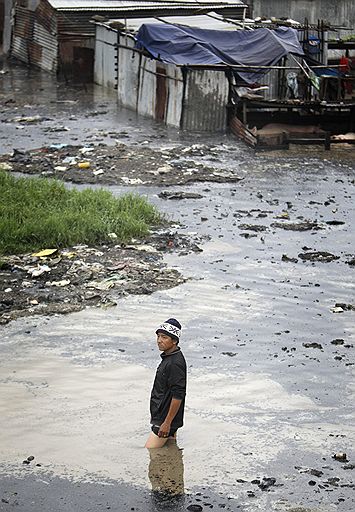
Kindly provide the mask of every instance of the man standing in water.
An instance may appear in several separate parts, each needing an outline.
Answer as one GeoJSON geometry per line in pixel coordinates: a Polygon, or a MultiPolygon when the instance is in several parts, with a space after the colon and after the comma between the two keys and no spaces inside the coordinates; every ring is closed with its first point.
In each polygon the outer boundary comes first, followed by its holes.
{"type": "Polygon", "coordinates": [[[183,422],[186,387],[186,361],[178,345],[181,334],[181,325],[176,319],[170,318],[156,329],[158,349],[162,352],[161,356],[162,360],[157,369],[150,400],[150,407],[152,431],[145,445],[146,448],[159,448],[165,445],[166,441],[170,438],[175,439],[177,429],[183,426],[183,422]]]}

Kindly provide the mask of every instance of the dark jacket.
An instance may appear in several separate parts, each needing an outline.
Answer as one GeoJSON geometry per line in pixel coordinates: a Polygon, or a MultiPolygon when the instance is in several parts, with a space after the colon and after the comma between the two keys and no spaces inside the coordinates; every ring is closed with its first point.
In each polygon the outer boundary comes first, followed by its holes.
{"type": "Polygon", "coordinates": [[[183,425],[184,407],[185,403],[186,385],[186,361],[179,347],[177,347],[177,350],[170,354],[161,353],[162,360],[157,369],[155,378],[151,394],[150,404],[151,424],[159,426],[163,423],[168,413],[172,397],[182,401],[180,407],[176,415],[171,424],[171,428],[178,428],[183,425]]]}

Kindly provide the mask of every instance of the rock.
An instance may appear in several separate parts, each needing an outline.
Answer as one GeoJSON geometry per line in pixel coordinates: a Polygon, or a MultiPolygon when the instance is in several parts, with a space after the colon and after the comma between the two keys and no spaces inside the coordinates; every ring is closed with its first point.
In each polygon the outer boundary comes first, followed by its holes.
{"type": "Polygon", "coordinates": [[[239,229],[249,231],[259,232],[266,231],[267,229],[267,227],[263,225],[256,225],[244,224],[240,224],[238,227],[239,229]]]}
{"type": "Polygon", "coordinates": [[[287,262],[297,263],[298,261],[298,259],[296,258],[289,257],[285,254],[283,254],[281,260],[287,262]]]}
{"type": "Polygon", "coordinates": [[[330,477],[332,478],[328,478],[327,481],[328,484],[336,487],[338,486],[338,482],[340,481],[340,478],[336,477],[330,477]]]}
{"type": "Polygon", "coordinates": [[[336,345],[342,345],[344,344],[344,340],[342,339],[335,339],[331,341],[331,344],[336,345]]]}
{"type": "Polygon", "coordinates": [[[316,481],[312,480],[311,479],[308,483],[310,486],[314,486],[318,483],[316,481]]]}
{"type": "Polygon", "coordinates": [[[347,470],[351,470],[355,469],[355,464],[348,464],[343,466],[342,465],[342,469],[347,470]]]}
{"type": "Polygon", "coordinates": [[[164,191],[160,193],[157,196],[163,199],[170,200],[194,199],[199,199],[203,197],[203,196],[197,193],[186,192],[180,191],[182,192],[172,192],[164,191]]]}
{"type": "Polygon", "coordinates": [[[298,223],[282,222],[275,222],[271,224],[271,227],[278,228],[286,230],[297,231],[318,230],[323,229],[317,224],[319,223],[315,222],[314,222],[307,221],[298,223]]]}
{"type": "Polygon", "coordinates": [[[313,252],[301,253],[298,256],[304,261],[310,261],[315,262],[313,261],[324,262],[329,262],[340,259],[339,258],[339,256],[335,256],[334,254],[324,251],[311,251],[313,252]]]}
{"type": "Polygon", "coordinates": [[[346,223],[344,221],[332,220],[330,221],[326,221],[326,224],[331,225],[342,225],[346,223]]]}
{"type": "Polygon", "coordinates": [[[319,470],[313,469],[311,469],[307,472],[312,475],[317,477],[321,477],[323,474],[323,472],[319,470]]]}
{"type": "Polygon", "coordinates": [[[204,508],[200,505],[196,504],[192,504],[192,505],[187,506],[187,510],[190,512],[201,512],[203,509],[204,508]]]}
{"type": "Polygon", "coordinates": [[[264,477],[258,486],[261,490],[267,490],[276,483],[276,478],[272,477],[264,477]]]}
{"type": "Polygon", "coordinates": [[[236,353],[232,352],[223,352],[220,354],[225,355],[232,357],[236,356],[236,353]]]}
{"type": "Polygon", "coordinates": [[[351,304],[341,303],[336,303],[335,306],[337,308],[341,308],[345,311],[355,311],[355,305],[351,304]]]}
{"type": "Polygon", "coordinates": [[[33,461],[35,457],[33,456],[29,456],[27,459],[27,461],[31,462],[32,461],[33,461]]]}
{"type": "Polygon", "coordinates": [[[313,348],[320,349],[322,350],[323,348],[321,344],[319,343],[314,342],[310,343],[303,343],[303,346],[306,348],[313,348]]]}

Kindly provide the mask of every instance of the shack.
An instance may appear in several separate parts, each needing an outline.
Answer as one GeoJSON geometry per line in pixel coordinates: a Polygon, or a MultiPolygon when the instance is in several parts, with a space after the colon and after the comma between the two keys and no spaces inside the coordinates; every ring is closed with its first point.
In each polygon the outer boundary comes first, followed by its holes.
{"type": "Polygon", "coordinates": [[[323,26],[281,26],[244,30],[233,20],[210,13],[204,16],[187,18],[121,19],[97,25],[95,79],[99,84],[117,88],[118,99],[121,104],[170,125],[186,130],[222,132],[228,129],[253,146],[266,147],[288,147],[289,143],[318,143],[329,147],[332,135],[353,131],[354,101],[342,97],[341,86],[343,79],[338,67],[329,68],[326,62],[326,50],[323,26]]]}
{"type": "MultiPolygon", "coordinates": [[[[194,14],[203,12],[216,11],[238,19],[245,18],[247,6],[240,0],[209,1],[205,0],[157,0],[153,1],[127,0],[15,0],[10,55],[31,66],[35,66],[50,72],[63,74],[65,78],[83,82],[92,82],[94,65],[95,26],[90,22],[94,19],[103,21],[111,18],[122,17],[128,18],[135,16],[145,17],[157,12],[163,15],[179,15],[194,14]]],[[[5,23],[11,23],[9,16],[5,23]]]]}

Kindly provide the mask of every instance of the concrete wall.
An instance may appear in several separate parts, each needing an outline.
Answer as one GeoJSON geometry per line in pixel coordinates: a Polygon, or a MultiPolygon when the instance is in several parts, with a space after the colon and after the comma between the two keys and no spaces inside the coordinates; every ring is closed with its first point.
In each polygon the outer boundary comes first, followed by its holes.
{"type": "MultiPolygon", "coordinates": [[[[318,19],[322,19],[334,25],[347,27],[355,30],[355,0],[253,0],[253,16],[263,16],[290,17],[300,22],[307,18],[310,23],[317,23],[318,19]]],[[[348,30],[344,35],[349,34],[348,30]]]]}

